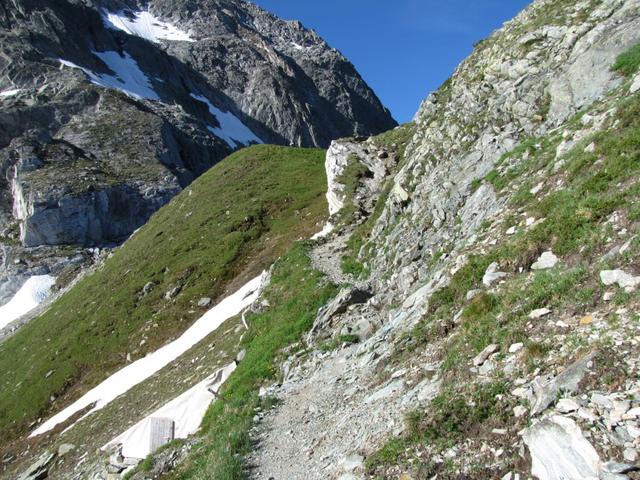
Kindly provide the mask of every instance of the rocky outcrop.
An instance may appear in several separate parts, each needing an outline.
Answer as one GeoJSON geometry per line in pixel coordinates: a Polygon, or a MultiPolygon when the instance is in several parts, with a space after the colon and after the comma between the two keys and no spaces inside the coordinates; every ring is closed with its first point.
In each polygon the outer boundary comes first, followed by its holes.
{"type": "MultiPolygon", "coordinates": [[[[612,133],[619,125],[613,114],[635,87],[611,68],[617,56],[640,41],[640,3],[636,0],[569,2],[538,0],[480,45],[439,90],[425,99],[414,120],[415,130],[399,161],[383,167],[387,153],[378,154],[379,137],[335,141],[327,154],[328,200],[334,220],[355,209],[356,213],[313,249],[317,267],[336,279],[335,266],[352,254],[362,265],[355,278],[370,283],[372,297],[329,319],[320,311],[313,333],[314,339],[334,339],[334,351],[313,354],[308,360],[291,357],[284,364],[285,380],[269,392],[283,400],[281,406],[260,419],[255,435],[261,448],[249,457],[256,476],[303,475],[312,478],[528,478],[631,478],[638,452],[636,359],[632,330],[635,301],[627,298],[624,309],[608,304],[614,296],[636,291],[637,269],[616,264],[613,271],[588,267],[600,259],[580,244],[563,257],[553,244],[555,231],[542,241],[526,234],[547,222],[524,207],[523,197],[540,200],[566,188],[567,176],[560,175],[568,152],[594,152],[595,146],[579,143],[603,128],[612,133]],[[589,282],[617,288],[585,306],[577,300],[575,291],[563,293],[568,304],[560,311],[551,302],[527,307],[534,278],[548,280],[540,289],[551,289],[568,273],[582,269],[589,282]],[[490,393],[492,419],[464,431],[468,416],[486,414],[478,403],[486,386],[506,385],[503,391],[490,393]],[[361,321],[370,329],[355,345],[341,340],[361,321]],[[508,342],[503,335],[512,315],[518,319],[519,341],[508,342]],[[510,294],[516,311],[492,310],[492,301],[510,294]],[[409,398],[408,392],[424,387],[426,394],[409,398]],[[350,425],[349,438],[333,426],[350,425]],[[349,184],[348,171],[356,171],[355,187],[349,184]],[[589,354],[604,341],[605,352],[589,354]],[[613,315],[620,322],[604,327],[613,315]],[[441,391],[435,406],[427,403],[441,391]],[[379,401],[388,403],[384,410],[376,408],[379,401]],[[329,383],[320,394],[317,387],[329,383]]],[[[593,228],[621,232],[604,240],[616,259],[623,243],[629,263],[637,254],[627,253],[638,223],[622,228],[624,213],[617,211],[593,228]]],[[[340,303],[350,292],[344,289],[334,301],[340,303]]],[[[616,192],[623,184],[607,185],[616,192]]]]}

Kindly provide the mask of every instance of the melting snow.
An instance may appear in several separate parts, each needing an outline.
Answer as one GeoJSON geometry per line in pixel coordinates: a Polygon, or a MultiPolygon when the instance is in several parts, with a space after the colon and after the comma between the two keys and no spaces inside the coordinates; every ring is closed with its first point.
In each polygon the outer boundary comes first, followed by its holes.
{"type": "Polygon", "coordinates": [[[132,97],[138,99],[161,100],[153,88],[148,77],[140,69],[137,63],[126,51],[123,56],[114,51],[107,51],[105,52],[91,52],[95,55],[100,58],[115,75],[106,74],[99,74],[64,59],[58,59],[62,65],[82,70],[89,78],[92,83],[107,88],[111,88],[119,90],[132,97]]]}
{"type": "Polygon", "coordinates": [[[221,369],[151,414],[117,437],[112,440],[101,448],[104,451],[115,445],[122,445],[122,455],[127,458],[143,459],[161,445],[152,445],[152,419],[167,419],[174,422],[174,430],[173,439],[185,438],[197,431],[208,408],[215,396],[212,392],[217,392],[221,386],[236,368],[236,363],[234,362],[221,369]]]}
{"type": "Polygon", "coordinates": [[[133,17],[122,11],[114,13],[103,10],[103,20],[106,26],[110,28],[120,30],[132,35],[141,37],[156,43],[162,40],[194,42],[189,34],[166,22],[160,20],[148,11],[131,12],[133,17]]]}
{"type": "Polygon", "coordinates": [[[211,114],[216,117],[221,127],[208,127],[209,131],[221,138],[233,149],[252,143],[263,143],[261,139],[256,136],[243,122],[230,112],[223,112],[217,108],[204,96],[191,93],[191,97],[206,104],[211,114]]]}
{"type": "Polygon", "coordinates": [[[33,276],[28,279],[10,301],[5,305],[0,307],[0,328],[4,327],[14,320],[29,312],[37,306],[49,296],[51,288],[55,282],[55,278],[48,275],[33,276]]]}
{"type": "Polygon", "coordinates": [[[330,222],[326,222],[321,231],[320,231],[313,235],[313,236],[309,239],[314,240],[326,237],[326,236],[334,230],[334,225],[330,222]]]}
{"type": "Polygon", "coordinates": [[[0,97],[8,97],[13,96],[17,94],[22,90],[20,89],[14,89],[10,90],[0,91],[0,97]]]}
{"type": "Polygon", "coordinates": [[[198,320],[176,340],[125,367],[109,377],[78,400],[45,422],[31,433],[31,437],[45,433],[83,409],[91,407],[84,417],[103,408],[113,400],[149,377],[180,356],[220,326],[223,322],[239,313],[258,297],[263,275],[260,275],[250,281],[233,294],[227,297],[210,310],[198,320]]]}

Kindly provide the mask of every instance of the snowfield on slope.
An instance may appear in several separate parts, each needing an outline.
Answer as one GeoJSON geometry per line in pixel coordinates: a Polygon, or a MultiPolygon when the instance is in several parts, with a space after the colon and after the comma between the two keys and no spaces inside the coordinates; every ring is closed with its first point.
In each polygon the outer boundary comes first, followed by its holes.
{"type": "Polygon", "coordinates": [[[36,307],[49,296],[52,287],[55,283],[55,278],[49,275],[43,275],[29,277],[20,289],[6,305],[0,307],[0,329],[4,327],[14,320],[29,312],[36,307]]]}
{"type": "Polygon", "coordinates": [[[217,392],[222,385],[233,372],[237,366],[235,362],[232,363],[217,371],[207,378],[143,419],[125,432],[104,445],[101,450],[106,451],[115,446],[122,445],[122,455],[126,458],[143,459],[158,447],[151,443],[153,424],[154,419],[169,420],[174,421],[173,439],[186,438],[197,431],[208,408],[215,397],[213,392],[217,392]]]}
{"type": "Polygon", "coordinates": [[[263,273],[250,281],[233,294],[225,298],[198,320],[176,340],[164,346],[152,353],[128,365],[109,377],[78,400],[45,422],[31,433],[30,437],[45,433],[83,409],[91,407],[83,418],[103,408],[113,400],[148,378],[180,356],[215,330],[226,320],[238,314],[257,299],[266,273],[263,273]]]}
{"type": "Polygon", "coordinates": [[[160,43],[160,40],[194,42],[190,35],[171,24],[160,20],[147,10],[132,12],[120,11],[113,13],[103,9],[103,22],[109,28],[123,31],[131,35],[141,37],[155,43],[160,43]]]}
{"type": "Polygon", "coordinates": [[[105,64],[114,74],[99,74],[65,59],[58,59],[63,66],[79,69],[85,73],[93,84],[107,88],[115,89],[119,90],[129,96],[139,100],[143,99],[156,100],[160,100],[160,98],[153,88],[148,78],[145,74],[139,67],[137,63],[128,53],[124,52],[123,56],[114,51],[97,52],[94,50],[93,54],[102,60],[105,64]]]}
{"type": "Polygon", "coordinates": [[[223,112],[217,108],[204,96],[191,93],[190,96],[195,99],[206,104],[209,110],[210,114],[214,116],[218,121],[221,127],[213,127],[209,126],[208,129],[215,135],[223,139],[233,149],[253,143],[264,143],[261,139],[254,134],[243,122],[230,112],[223,112]]]}

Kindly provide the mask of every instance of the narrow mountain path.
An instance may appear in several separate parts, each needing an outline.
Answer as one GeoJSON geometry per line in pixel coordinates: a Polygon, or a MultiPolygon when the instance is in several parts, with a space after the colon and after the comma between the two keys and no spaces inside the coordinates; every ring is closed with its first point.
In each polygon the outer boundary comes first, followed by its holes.
{"type": "MultiPolygon", "coordinates": [[[[438,378],[421,381],[414,379],[412,373],[404,372],[380,375],[378,362],[391,354],[394,319],[388,325],[383,327],[362,343],[340,346],[330,351],[315,350],[301,360],[288,360],[284,366],[285,378],[281,385],[274,385],[268,389],[267,395],[278,398],[279,404],[262,417],[252,432],[255,449],[247,459],[249,478],[281,480],[322,480],[338,478],[344,480],[361,478],[364,457],[383,441],[389,433],[398,434],[404,429],[404,412],[410,407],[435,395],[440,383],[438,378]]],[[[341,272],[340,261],[348,236],[343,233],[315,247],[311,253],[314,266],[325,273],[337,284],[353,281],[341,272]]],[[[349,318],[378,317],[364,303],[350,306],[349,318]]],[[[430,363],[426,358],[422,365],[430,363]]]]}
{"type": "Polygon", "coordinates": [[[347,242],[351,232],[340,232],[340,235],[334,236],[322,242],[318,245],[310,252],[310,256],[313,267],[328,276],[333,284],[340,285],[352,282],[351,277],[343,272],[340,264],[340,260],[347,247],[347,242]]]}

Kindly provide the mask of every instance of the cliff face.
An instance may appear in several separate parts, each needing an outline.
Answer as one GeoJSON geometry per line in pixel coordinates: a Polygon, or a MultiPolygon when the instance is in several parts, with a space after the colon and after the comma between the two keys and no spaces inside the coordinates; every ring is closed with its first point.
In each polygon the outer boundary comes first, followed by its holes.
{"type": "Polygon", "coordinates": [[[379,133],[396,123],[348,61],[313,32],[296,22],[285,22],[244,1],[195,2],[191,1],[112,2],[1,0],[0,7],[0,237],[6,246],[4,264],[33,256],[17,247],[84,246],[108,246],[122,241],[162,205],[204,171],[236,149],[256,142],[303,146],[327,146],[331,140],[344,135],[379,133]]]}

